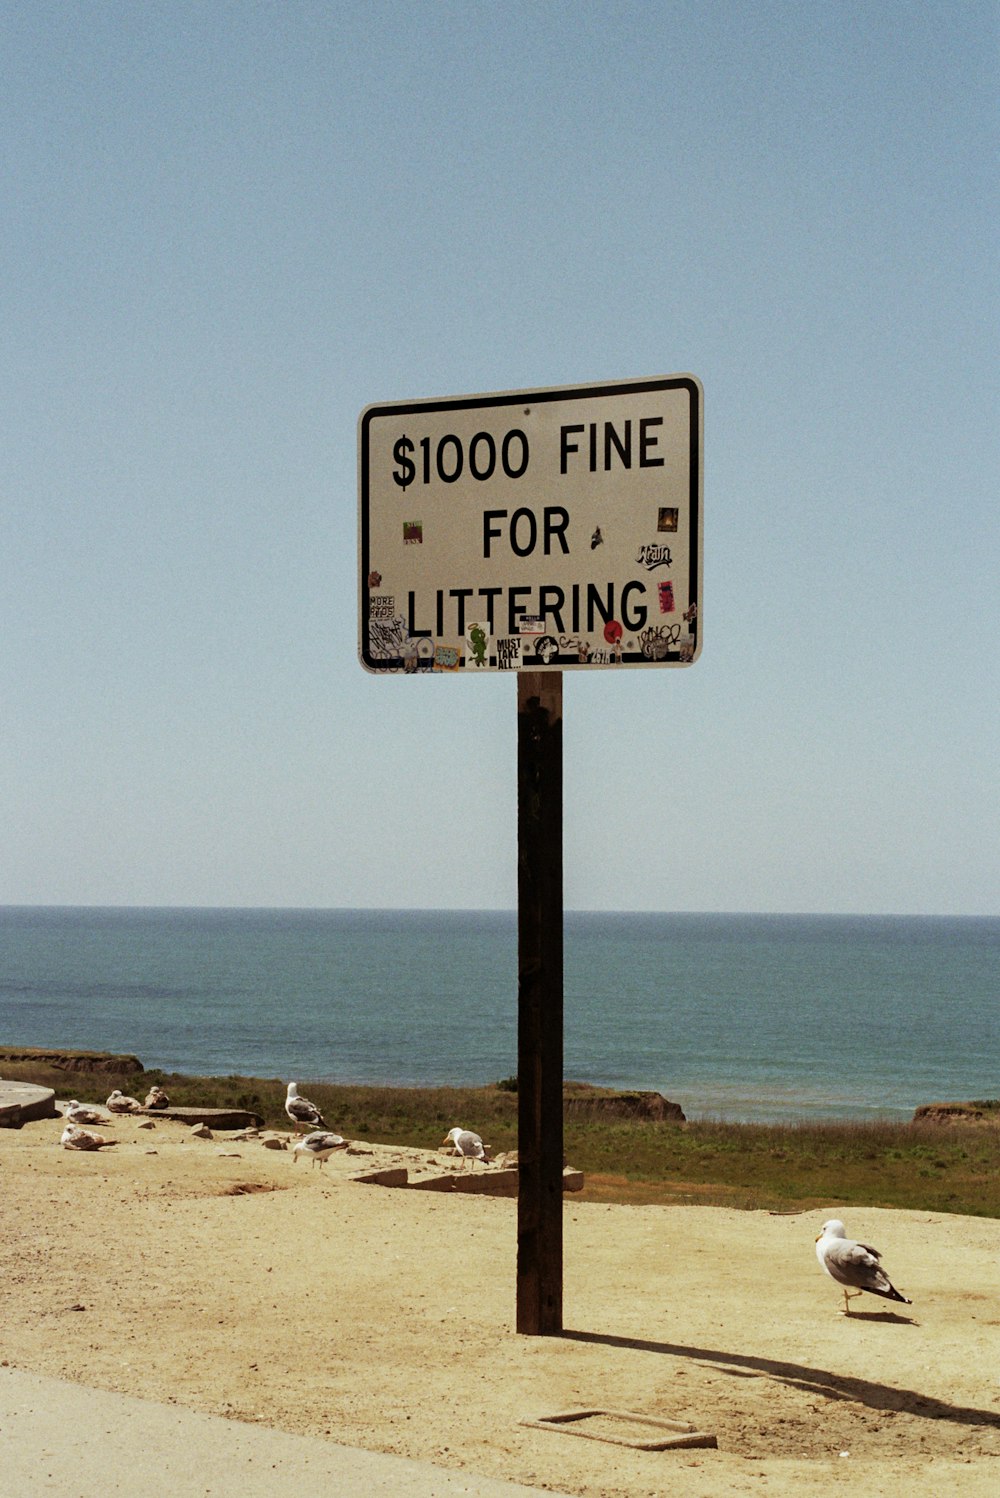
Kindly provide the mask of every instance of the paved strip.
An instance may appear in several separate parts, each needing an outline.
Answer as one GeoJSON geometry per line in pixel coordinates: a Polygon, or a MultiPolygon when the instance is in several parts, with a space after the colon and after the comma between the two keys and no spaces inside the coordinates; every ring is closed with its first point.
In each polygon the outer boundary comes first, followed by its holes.
{"type": "Polygon", "coordinates": [[[280,1490],[310,1492],[321,1498],[515,1498],[538,1494],[538,1489],[394,1456],[347,1447],[318,1437],[296,1435],[62,1381],[7,1367],[0,1367],[0,1498],[135,1498],[136,1493],[165,1493],[171,1498],[273,1498],[280,1490]]]}

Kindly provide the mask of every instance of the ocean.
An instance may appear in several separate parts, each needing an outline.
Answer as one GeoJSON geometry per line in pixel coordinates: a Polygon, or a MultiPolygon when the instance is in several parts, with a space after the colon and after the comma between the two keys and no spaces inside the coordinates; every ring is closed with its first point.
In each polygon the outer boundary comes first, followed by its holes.
{"type": "MultiPolygon", "coordinates": [[[[509,1077],[517,1070],[517,920],[515,912],[0,907],[0,1044],[134,1052],[146,1067],[180,1072],[391,1085],[481,1085],[509,1077]]],[[[565,918],[565,1077],[601,1085],[656,1090],[680,1104],[688,1117],[737,1121],[908,1118],[919,1103],[1000,1096],[1000,919],[567,912],[565,918]]]]}

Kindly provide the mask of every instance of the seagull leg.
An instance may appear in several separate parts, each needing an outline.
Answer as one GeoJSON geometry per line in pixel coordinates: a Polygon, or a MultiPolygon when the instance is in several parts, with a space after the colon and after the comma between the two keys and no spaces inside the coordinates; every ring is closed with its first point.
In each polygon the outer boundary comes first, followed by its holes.
{"type": "Polygon", "coordinates": [[[852,1293],[845,1287],[843,1291],[844,1295],[845,1303],[843,1314],[847,1315],[851,1315],[849,1304],[850,1298],[856,1298],[863,1293],[860,1289],[852,1293]]]}

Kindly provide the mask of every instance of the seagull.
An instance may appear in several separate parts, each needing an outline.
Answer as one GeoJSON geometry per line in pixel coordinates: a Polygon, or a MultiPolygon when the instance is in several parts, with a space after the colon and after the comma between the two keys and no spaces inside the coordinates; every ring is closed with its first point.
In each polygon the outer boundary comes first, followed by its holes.
{"type": "Polygon", "coordinates": [[[61,1142],[64,1148],[69,1149],[88,1151],[95,1151],[107,1146],[117,1145],[118,1141],[114,1139],[108,1139],[100,1135],[78,1127],[70,1122],[65,1128],[61,1137],[61,1142]]]}
{"type": "Polygon", "coordinates": [[[843,1289],[845,1302],[844,1314],[850,1314],[849,1301],[864,1291],[906,1304],[913,1303],[897,1291],[880,1265],[880,1252],[873,1247],[847,1239],[843,1221],[831,1220],[826,1222],[816,1240],[816,1253],[821,1266],[843,1289]]]}
{"type": "Polygon", "coordinates": [[[65,1119],[70,1123],[78,1125],[93,1124],[110,1125],[114,1120],[103,1110],[94,1106],[80,1104],[77,1100],[70,1100],[64,1112],[65,1119]]]}
{"type": "Polygon", "coordinates": [[[153,1085],[147,1094],[144,1105],[147,1110],[161,1110],[169,1107],[169,1097],[159,1086],[153,1085]]]}
{"type": "Polygon", "coordinates": [[[456,1127],[451,1129],[446,1137],[442,1142],[442,1147],[450,1142],[463,1161],[463,1170],[466,1158],[471,1160],[473,1169],[476,1160],[482,1160],[485,1165],[491,1163],[489,1154],[490,1146],[484,1146],[482,1139],[477,1134],[456,1127]]]}
{"type": "Polygon", "coordinates": [[[291,1081],[287,1086],[285,1109],[287,1115],[295,1127],[303,1126],[312,1129],[327,1129],[328,1127],[319,1110],[311,1101],[298,1095],[297,1083],[291,1081]]]}
{"type": "Polygon", "coordinates": [[[142,1105],[134,1098],[125,1095],[118,1089],[114,1089],[107,1100],[106,1105],[111,1112],[118,1113],[134,1113],[142,1111],[142,1105]]]}
{"type": "Polygon", "coordinates": [[[336,1151],[347,1148],[348,1141],[335,1133],[319,1131],[310,1133],[292,1148],[293,1165],[300,1154],[312,1156],[313,1166],[318,1162],[321,1168],[326,1160],[336,1151]]]}

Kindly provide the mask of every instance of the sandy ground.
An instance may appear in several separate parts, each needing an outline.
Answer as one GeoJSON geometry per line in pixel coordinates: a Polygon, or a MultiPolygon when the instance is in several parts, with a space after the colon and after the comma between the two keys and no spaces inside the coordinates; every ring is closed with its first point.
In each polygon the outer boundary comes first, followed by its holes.
{"type": "Polygon", "coordinates": [[[565,1336],[515,1335],[516,1202],[357,1184],[350,1173],[384,1163],[425,1170],[431,1157],[370,1145],[371,1155],[337,1155],[322,1169],[229,1135],[196,1141],[184,1125],[162,1121],[146,1132],[129,1118],[114,1125],[118,1146],[93,1156],[60,1149],[61,1120],[0,1131],[0,1361],[39,1373],[536,1486],[589,1495],[809,1495],[840,1481],[870,1495],[993,1495],[1000,1490],[1000,1286],[994,1220],[878,1210],[834,1211],[779,1216],[700,1207],[616,1207],[565,1198],[565,1336]],[[687,1420],[718,1437],[718,1450],[643,1451],[524,1426],[520,1421],[583,1406],[687,1420]],[[815,1262],[813,1239],[829,1215],[844,1216],[850,1233],[882,1248],[889,1273],[912,1308],[866,1296],[850,1319],[839,1313],[840,1293],[815,1262]]]}

